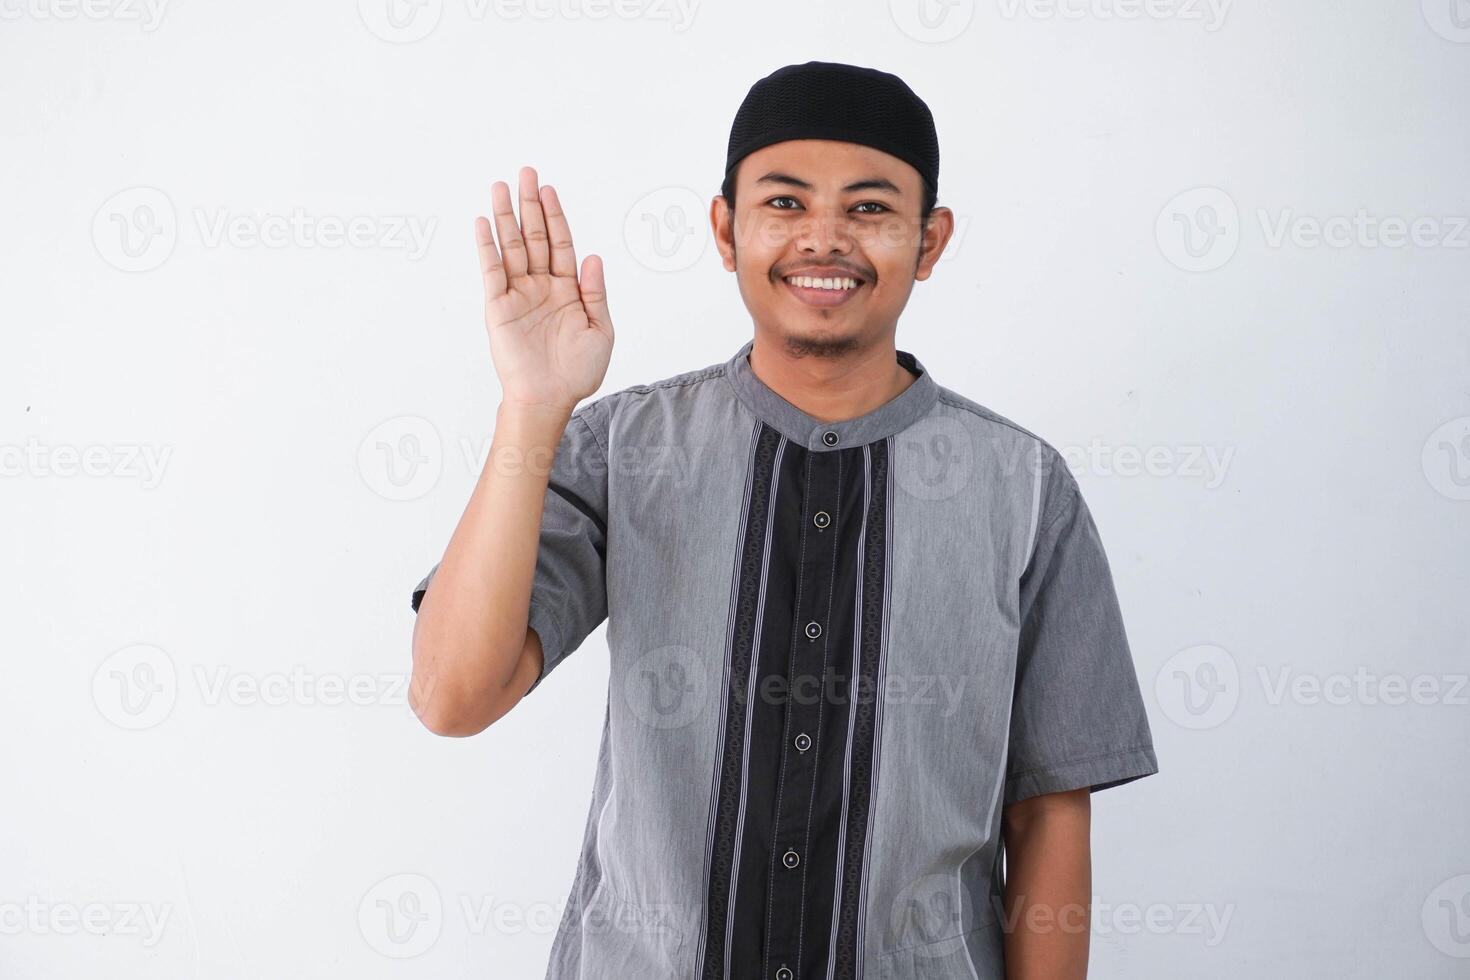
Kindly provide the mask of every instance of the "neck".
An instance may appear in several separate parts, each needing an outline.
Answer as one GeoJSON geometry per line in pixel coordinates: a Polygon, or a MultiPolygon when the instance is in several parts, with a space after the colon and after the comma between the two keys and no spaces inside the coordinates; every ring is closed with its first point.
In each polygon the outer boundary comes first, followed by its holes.
{"type": "Polygon", "coordinates": [[[867,414],[897,397],[915,381],[917,376],[898,363],[893,335],[889,334],[873,345],[848,347],[838,351],[823,349],[798,341],[785,343],[758,330],[749,357],[752,373],[780,396],[818,422],[841,422],[867,414]]]}

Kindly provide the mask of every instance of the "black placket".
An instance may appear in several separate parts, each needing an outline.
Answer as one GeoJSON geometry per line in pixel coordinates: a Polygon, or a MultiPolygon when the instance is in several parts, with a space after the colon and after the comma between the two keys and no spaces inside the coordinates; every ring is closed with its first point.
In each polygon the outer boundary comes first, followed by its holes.
{"type": "Polygon", "coordinates": [[[853,704],[854,676],[872,676],[875,626],[880,618],[870,599],[882,591],[882,568],[872,566],[883,540],[882,471],[873,461],[886,458],[883,443],[823,450],[807,449],[763,426],[758,432],[735,608],[733,654],[722,748],[721,781],[713,818],[710,908],[701,974],[707,980],[823,980],[832,961],[850,978],[860,939],[854,929],[858,897],[853,887],[862,869],[872,742],[871,705],[853,704]]]}
{"type": "Polygon", "coordinates": [[[847,694],[854,647],[855,588],[863,514],[862,449],[810,450],[787,442],[782,453],[775,500],[751,730],[747,809],[740,864],[733,966],[733,975],[786,980],[810,975],[826,961],[830,938],[844,794],[843,768],[848,725],[847,694]]]}
{"type": "Polygon", "coordinates": [[[834,852],[830,828],[812,827],[819,815],[814,808],[822,746],[822,722],[828,713],[824,688],[834,647],[845,631],[833,621],[837,569],[836,552],[846,520],[841,508],[842,453],[801,451],[804,478],[789,501],[798,525],[791,533],[800,540],[796,592],[784,666],[779,661],[780,647],[774,647],[770,676],[787,678],[786,690],[772,693],[776,707],[784,707],[779,748],[767,905],[768,918],[762,976],[784,979],[783,968],[800,977],[804,943],[812,937],[824,942],[828,924],[812,909],[807,898],[808,884],[818,898],[829,893],[834,852]],[[814,836],[820,852],[813,852],[814,836]]]}

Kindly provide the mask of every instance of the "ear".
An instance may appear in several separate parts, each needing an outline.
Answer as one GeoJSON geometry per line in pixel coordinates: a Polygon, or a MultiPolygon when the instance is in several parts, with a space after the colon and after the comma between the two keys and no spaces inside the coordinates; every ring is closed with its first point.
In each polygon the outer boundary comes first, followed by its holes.
{"type": "Polygon", "coordinates": [[[944,207],[936,207],[932,210],[920,242],[919,254],[914,277],[916,281],[922,281],[928,278],[944,250],[954,231],[954,217],[951,209],[944,207]]]}
{"type": "Polygon", "coordinates": [[[736,272],[734,237],[734,215],[724,195],[716,195],[711,201],[710,218],[713,236],[722,258],[722,263],[728,272],[736,272]]]}

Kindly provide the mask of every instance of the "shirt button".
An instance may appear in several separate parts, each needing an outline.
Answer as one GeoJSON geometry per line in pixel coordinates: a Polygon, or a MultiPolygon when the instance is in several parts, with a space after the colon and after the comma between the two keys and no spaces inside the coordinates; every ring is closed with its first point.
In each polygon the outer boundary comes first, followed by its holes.
{"type": "Polygon", "coordinates": [[[788,850],[783,855],[782,859],[784,865],[788,868],[793,868],[797,867],[800,861],[799,855],[793,850],[788,850]]]}
{"type": "Polygon", "coordinates": [[[825,529],[831,522],[830,515],[824,511],[818,511],[813,516],[813,523],[819,529],[825,529]]]}
{"type": "Polygon", "coordinates": [[[805,752],[811,747],[811,738],[806,734],[801,732],[794,740],[795,746],[799,752],[805,752]]]}
{"type": "Polygon", "coordinates": [[[829,430],[822,433],[822,440],[825,445],[829,446],[835,446],[838,442],[839,438],[837,432],[829,430]]]}
{"type": "Polygon", "coordinates": [[[782,966],[775,972],[775,980],[793,980],[793,973],[789,968],[782,966]]]}
{"type": "Polygon", "coordinates": [[[821,635],[822,629],[820,624],[814,621],[808,623],[805,629],[805,634],[811,639],[815,639],[821,635]]]}

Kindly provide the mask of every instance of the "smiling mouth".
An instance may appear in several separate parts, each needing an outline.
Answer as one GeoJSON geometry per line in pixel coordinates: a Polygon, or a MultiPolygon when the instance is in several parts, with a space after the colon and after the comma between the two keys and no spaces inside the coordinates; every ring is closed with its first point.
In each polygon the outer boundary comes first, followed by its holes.
{"type": "Polygon", "coordinates": [[[818,309],[830,309],[844,305],[858,295],[865,284],[863,280],[852,277],[827,277],[787,276],[781,280],[790,294],[805,306],[818,309]]]}
{"type": "Polygon", "coordinates": [[[862,280],[851,277],[830,277],[788,276],[783,279],[789,285],[806,289],[820,289],[837,292],[854,290],[862,285],[862,280]]]}

